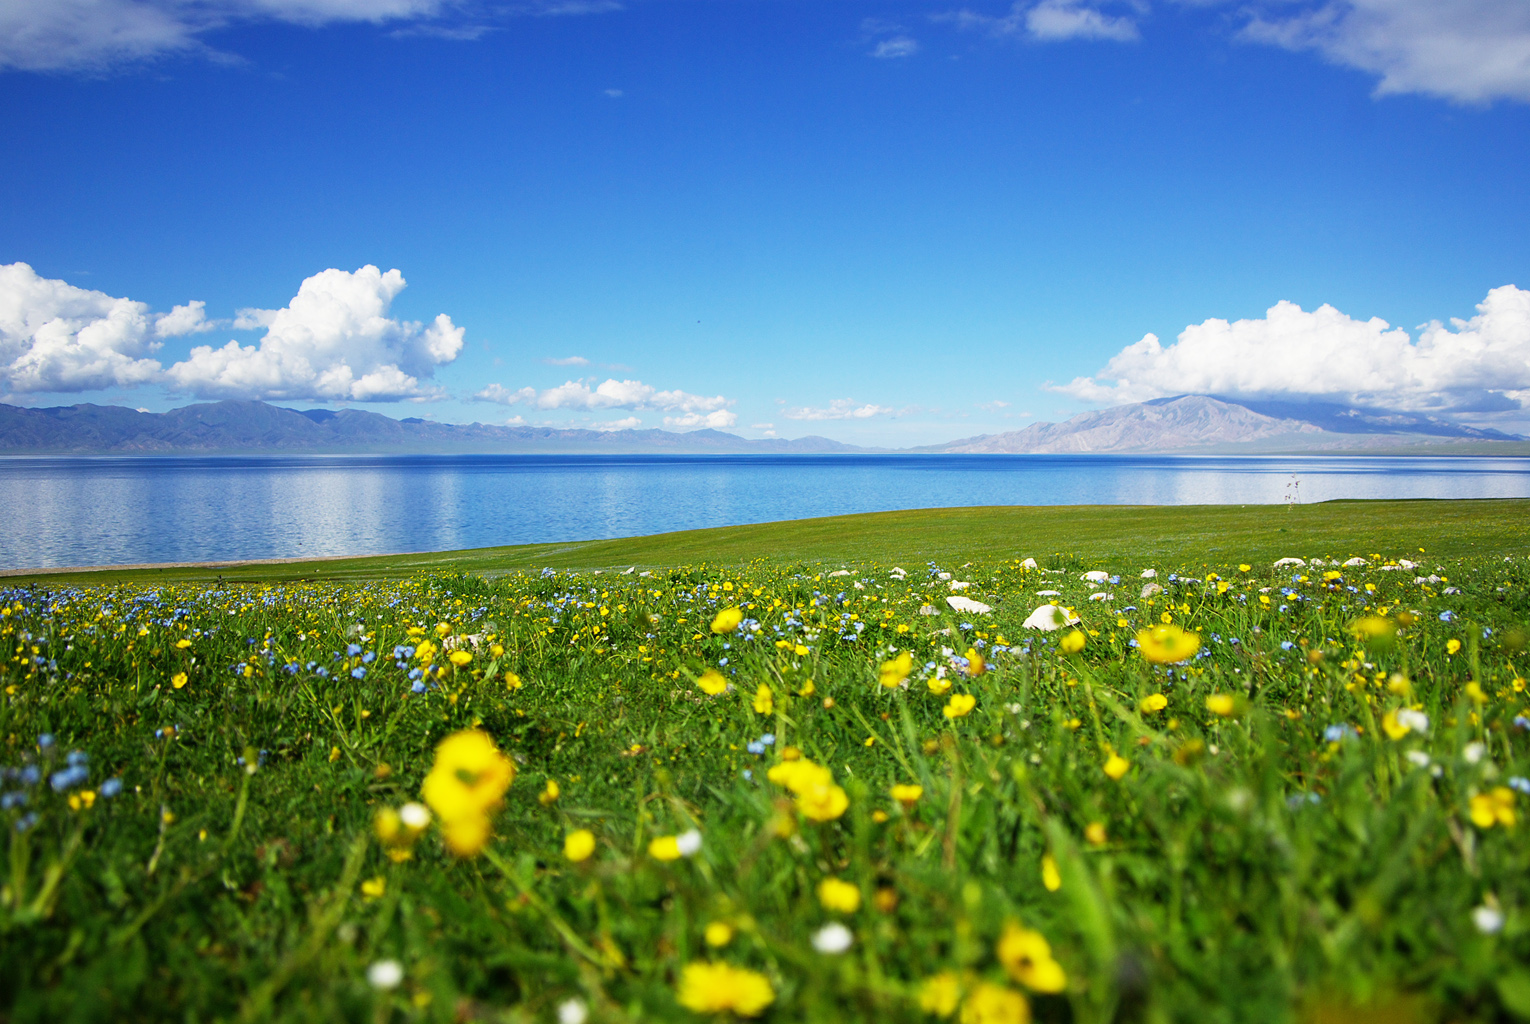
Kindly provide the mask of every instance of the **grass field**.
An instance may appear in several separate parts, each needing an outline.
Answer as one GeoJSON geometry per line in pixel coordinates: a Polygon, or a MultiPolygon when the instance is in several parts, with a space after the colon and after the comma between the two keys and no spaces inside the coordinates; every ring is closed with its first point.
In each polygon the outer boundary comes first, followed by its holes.
{"type": "Polygon", "coordinates": [[[1525,502],[1351,502],[1287,508],[991,509],[898,513],[581,544],[276,566],[14,578],[0,592],[0,821],[0,1020],[687,1021],[1490,1021],[1530,1019],[1530,779],[1525,502]]]}

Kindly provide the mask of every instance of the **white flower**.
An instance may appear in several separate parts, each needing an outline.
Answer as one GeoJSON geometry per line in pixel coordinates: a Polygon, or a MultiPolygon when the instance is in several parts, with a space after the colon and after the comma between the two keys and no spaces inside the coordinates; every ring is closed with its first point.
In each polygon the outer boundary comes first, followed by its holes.
{"type": "Polygon", "coordinates": [[[1463,749],[1462,754],[1466,761],[1470,764],[1476,764],[1481,761],[1486,752],[1484,744],[1475,741],[1466,745],[1463,749]]]}
{"type": "Polygon", "coordinates": [[[559,1004],[557,1008],[557,1017],[559,1024],[584,1024],[588,1016],[588,1011],[584,1002],[577,998],[571,998],[559,1004]]]}
{"type": "Polygon", "coordinates": [[[431,822],[431,812],[423,805],[416,802],[410,802],[403,805],[399,811],[399,817],[403,824],[412,830],[417,831],[424,830],[431,822]]]}
{"type": "Polygon", "coordinates": [[[1049,603],[1042,605],[1035,609],[1022,625],[1026,628],[1032,628],[1047,631],[1054,631],[1066,625],[1071,625],[1080,622],[1079,618],[1060,606],[1049,603]]]}
{"type": "Polygon", "coordinates": [[[985,614],[992,611],[991,606],[962,596],[951,596],[946,598],[946,602],[953,610],[975,614],[985,614]]]}
{"type": "Polygon", "coordinates": [[[1429,719],[1426,713],[1411,709],[1404,708],[1398,710],[1395,717],[1398,724],[1421,734],[1426,734],[1429,729],[1429,719]]]}
{"type": "Polygon", "coordinates": [[[368,981],[374,988],[385,991],[390,990],[398,986],[403,978],[403,968],[398,961],[391,959],[385,959],[373,963],[369,968],[367,974],[368,981]]]}
{"type": "Polygon", "coordinates": [[[835,955],[845,952],[853,944],[853,934],[846,926],[838,922],[833,922],[824,926],[814,934],[811,941],[814,948],[821,953],[835,955]]]}
{"type": "Polygon", "coordinates": [[[680,853],[684,856],[689,857],[699,852],[702,846],[702,837],[699,831],[692,829],[676,836],[676,845],[680,853]]]}
{"type": "Polygon", "coordinates": [[[1412,750],[1405,755],[1408,761],[1421,768],[1430,766],[1431,759],[1427,753],[1419,750],[1412,750]]]}
{"type": "Polygon", "coordinates": [[[1472,912],[1472,920],[1478,931],[1487,934],[1494,934],[1501,930],[1504,922],[1504,916],[1498,908],[1486,905],[1482,905],[1475,908],[1472,912]]]}

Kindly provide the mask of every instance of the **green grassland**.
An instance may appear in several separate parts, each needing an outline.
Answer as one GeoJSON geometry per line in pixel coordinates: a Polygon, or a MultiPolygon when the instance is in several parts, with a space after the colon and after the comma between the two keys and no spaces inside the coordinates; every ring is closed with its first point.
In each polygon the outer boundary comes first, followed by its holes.
{"type": "Polygon", "coordinates": [[[1530,1019],[1530,697],[1525,690],[1529,604],[1524,502],[1336,502],[1288,508],[986,509],[891,513],[597,542],[324,562],[16,577],[0,589],[0,1021],[921,1021],[1000,1022],[1499,1021],[1530,1019]],[[483,848],[448,850],[462,802],[433,797],[434,821],[416,837],[375,830],[378,818],[420,799],[440,742],[466,730],[481,730],[516,768],[499,802],[488,769],[440,767],[490,825],[483,848]],[[1078,616],[1077,625],[1048,631],[1024,624],[1050,601],[1078,616]],[[1197,635],[1180,663],[1153,661],[1170,627],[1197,635]],[[570,860],[564,842],[584,830],[595,840],[588,859],[570,860]],[[782,768],[808,761],[820,771],[793,791],[782,768]],[[733,968],[696,983],[706,963],[733,968]]]}

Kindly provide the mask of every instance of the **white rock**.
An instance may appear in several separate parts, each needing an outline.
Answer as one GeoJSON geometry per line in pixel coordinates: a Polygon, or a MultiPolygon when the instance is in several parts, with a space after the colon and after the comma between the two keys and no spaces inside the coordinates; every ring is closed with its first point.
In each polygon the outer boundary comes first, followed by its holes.
{"type": "Polygon", "coordinates": [[[1149,568],[1142,571],[1139,578],[1148,579],[1156,578],[1157,574],[1156,569],[1149,568]]]}
{"type": "Polygon", "coordinates": [[[1142,587],[1140,593],[1140,598],[1146,598],[1163,593],[1163,588],[1159,585],[1150,581],[1142,587]]]}
{"type": "Polygon", "coordinates": [[[1101,570],[1093,570],[1085,573],[1079,578],[1086,582],[1102,582],[1109,579],[1109,573],[1101,570]]]}
{"type": "Polygon", "coordinates": [[[1038,629],[1045,631],[1053,631],[1068,625],[1077,624],[1080,620],[1077,615],[1070,614],[1068,610],[1060,606],[1048,603],[1037,607],[1024,622],[1022,627],[1038,629]]]}
{"type": "Polygon", "coordinates": [[[851,571],[845,569],[841,569],[827,574],[831,577],[844,577],[852,575],[851,571]]]}
{"type": "Polygon", "coordinates": [[[1273,567],[1277,569],[1289,566],[1296,567],[1305,567],[1307,563],[1302,558],[1288,557],[1279,559],[1273,563],[1273,567]]]}
{"type": "Polygon", "coordinates": [[[629,575],[635,573],[635,566],[631,566],[624,570],[623,569],[622,575],[629,575]]]}
{"type": "Polygon", "coordinates": [[[1037,590],[1037,596],[1046,597],[1060,596],[1061,592],[1054,590],[1037,590]]]}
{"type": "Polygon", "coordinates": [[[971,585],[970,581],[962,581],[952,580],[949,584],[949,590],[956,591],[965,589],[971,585]]]}
{"type": "Polygon", "coordinates": [[[1407,570],[1411,570],[1415,568],[1417,563],[1411,561],[1406,559],[1399,559],[1398,563],[1400,567],[1407,570]]]}
{"type": "Polygon", "coordinates": [[[962,596],[950,596],[945,599],[947,603],[953,610],[975,614],[985,614],[992,611],[991,606],[962,596]]]}
{"type": "Polygon", "coordinates": [[[1094,592],[1089,595],[1089,601],[1102,602],[1110,599],[1114,595],[1104,592],[1094,592]]]}
{"type": "Polygon", "coordinates": [[[937,574],[937,578],[943,580],[948,580],[952,579],[952,574],[949,572],[941,572],[937,574]]]}
{"type": "Polygon", "coordinates": [[[923,605],[919,610],[919,614],[923,616],[933,616],[939,614],[937,609],[931,605],[923,605]]]}
{"type": "Polygon", "coordinates": [[[1342,567],[1363,567],[1369,564],[1366,559],[1356,556],[1347,560],[1342,563],[1342,567]]]}
{"type": "Polygon", "coordinates": [[[1020,567],[1024,569],[1034,569],[1038,568],[1038,565],[1034,558],[1028,557],[1022,561],[1020,567]]]}

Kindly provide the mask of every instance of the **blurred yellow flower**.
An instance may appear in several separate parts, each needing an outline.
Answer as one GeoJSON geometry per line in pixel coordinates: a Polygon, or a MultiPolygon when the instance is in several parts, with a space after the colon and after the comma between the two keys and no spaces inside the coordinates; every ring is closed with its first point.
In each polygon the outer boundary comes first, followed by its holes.
{"type": "Polygon", "coordinates": [[[892,659],[882,663],[879,668],[879,682],[882,687],[891,689],[900,686],[906,680],[912,669],[912,655],[905,650],[892,659]]]}
{"type": "Polygon", "coordinates": [[[1127,773],[1130,767],[1130,762],[1118,754],[1113,753],[1104,764],[1103,769],[1106,775],[1113,780],[1118,781],[1127,773]]]}
{"type": "Polygon", "coordinates": [[[1512,827],[1516,824],[1517,816],[1514,805],[1515,799],[1513,791],[1507,787],[1499,786],[1487,793],[1471,797],[1469,814],[1472,821],[1478,828],[1487,829],[1499,824],[1505,827],[1512,827]]]}
{"type": "Polygon", "coordinates": [[[1355,635],[1363,640],[1382,640],[1395,636],[1395,622],[1382,617],[1373,615],[1363,617],[1355,621],[1351,626],[1351,630],[1355,635]]]}
{"type": "Polygon", "coordinates": [[[1092,822],[1084,829],[1084,836],[1087,842],[1095,846],[1104,845],[1107,841],[1107,832],[1102,822],[1092,822]]]}
{"type": "Polygon", "coordinates": [[[1198,634],[1186,631],[1174,624],[1166,624],[1138,631],[1136,638],[1143,657],[1149,662],[1159,664],[1170,664],[1185,661],[1194,656],[1200,648],[1200,638],[1198,634]]]}
{"type": "Polygon", "coordinates": [[[473,656],[469,651],[463,650],[455,650],[448,657],[449,662],[453,665],[459,668],[467,666],[473,660],[473,656]]]}
{"type": "Polygon", "coordinates": [[[768,715],[772,713],[774,708],[773,694],[769,686],[762,683],[758,688],[753,701],[753,707],[756,713],[763,715],[768,715]]]}
{"type": "Polygon", "coordinates": [[[1048,940],[1040,933],[1011,922],[1007,924],[996,948],[996,956],[1010,977],[1034,991],[1044,993],[1059,993],[1067,986],[1066,974],[1053,957],[1048,940]]]}
{"type": "Polygon", "coordinates": [[[172,688],[179,689],[183,688],[187,685],[188,679],[186,672],[175,673],[171,678],[172,688]]]}
{"type": "Polygon", "coordinates": [[[1468,699],[1477,706],[1481,706],[1487,701],[1487,696],[1477,681],[1473,680],[1468,682],[1464,688],[1464,692],[1468,699]]]}
{"type": "Polygon", "coordinates": [[[822,880],[817,888],[817,893],[821,907],[832,912],[849,914],[857,911],[861,903],[861,890],[854,884],[830,877],[822,880]]]}
{"type": "Polygon", "coordinates": [[[707,669],[697,680],[697,685],[704,693],[713,696],[723,693],[727,688],[728,684],[726,679],[721,673],[714,669],[707,669]]]}
{"type": "Polygon", "coordinates": [[[724,609],[718,612],[711,624],[711,632],[716,633],[730,633],[737,629],[743,617],[743,611],[737,606],[724,609]]]}
{"type": "Polygon", "coordinates": [[[936,696],[941,696],[950,690],[952,683],[951,679],[939,678],[932,676],[927,682],[927,687],[930,693],[936,696]]]}
{"type": "Polygon", "coordinates": [[[1086,638],[1082,632],[1075,629],[1066,634],[1059,642],[1059,651],[1067,656],[1081,652],[1085,648],[1086,638]]]}
{"type": "Polygon", "coordinates": [[[557,801],[562,792],[559,785],[554,779],[549,779],[544,790],[538,797],[539,802],[544,806],[548,806],[557,801]]]}
{"type": "Polygon", "coordinates": [[[435,763],[422,785],[422,796],[441,821],[448,846],[459,856],[474,856],[487,841],[490,831],[488,816],[501,807],[504,793],[515,777],[515,764],[501,753],[488,734],[474,728],[450,735],[437,746],[435,763]]]}
{"type": "Polygon", "coordinates": [[[774,992],[768,979],[760,973],[722,963],[692,962],[683,968],[678,987],[678,1000],[682,1006],[697,1013],[718,1014],[730,1012],[742,1017],[758,1017],[774,1000],[774,992]]]}
{"type": "Polygon", "coordinates": [[[565,858],[571,862],[578,863],[585,861],[592,855],[596,847],[596,839],[591,831],[584,829],[580,829],[569,833],[565,838],[564,851],[565,858]]]}
{"type": "Polygon", "coordinates": [[[368,899],[378,899],[386,892],[386,879],[382,876],[377,876],[371,879],[363,881],[360,886],[363,896],[368,899]]]}
{"type": "Polygon", "coordinates": [[[1054,857],[1049,853],[1042,856],[1041,863],[1041,876],[1043,885],[1048,891],[1053,892],[1057,891],[1061,888],[1062,882],[1061,876],[1054,857]]]}
{"type": "Polygon", "coordinates": [[[1139,704],[1139,709],[1145,713],[1153,713],[1164,710],[1167,706],[1168,702],[1166,696],[1161,693],[1153,693],[1143,698],[1139,704]]]}
{"type": "Polygon", "coordinates": [[[974,709],[976,702],[975,697],[969,694],[953,694],[943,709],[943,715],[949,719],[954,719],[966,716],[974,709]]]}
{"type": "Polygon", "coordinates": [[[432,659],[437,649],[430,641],[426,640],[421,642],[415,649],[415,659],[423,663],[429,663],[432,659]]]}
{"type": "Polygon", "coordinates": [[[736,930],[731,924],[721,921],[713,921],[708,924],[704,931],[704,939],[707,945],[716,948],[724,947],[732,941],[736,930]]]}
{"type": "Polygon", "coordinates": [[[906,809],[911,808],[922,797],[923,791],[922,786],[913,784],[894,784],[890,790],[890,796],[906,809]]]}
{"type": "Polygon", "coordinates": [[[174,646],[179,649],[185,649],[192,646],[192,641],[186,638],[182,638],[177,640],[174,646]]]}
{"type": "Polygon", "coordinates": [[[845,791],[837,785],[831,783],[826,785],[814,785],[797,794],[796,803],[798,810],[812,820],[819,822],[834,820],[840,817],[848,807],[848,797],[845,791]]]}
{"type": "Polygon", "coordinates": [[[676,836],[661,836],[653,839],[649,844],[648,853],[654,859],[667,862],[679,859],[682,855],[676,836]]]}
{"type": "Polygon", "coordinates": [[[1023,995],[1005,987],[985,982],[978,982],[961,1006],[960,1024],[1028,1024],[1030,1017],[1029,1006],[1023,995]]]}
{"type": "Polygon", "coordinates": [[[920,985],[918,998],[920,1007],[924,1012],[942,1017],[948,1017],[955,1012],[960,1001],[963,987],[960,977],[953,971],[943,971],[927,979],[920,985]]]}
{"type": "Polygon", "coordinates": [[[1231,717],[1236,712],[1236,701],[1232,695],[1224,694],[1215,694],[1207,696],[1206,706],[1212,713],[1222,717],[1231,717]]]}
{"type": "Polygon", "coordinates": [[[435,628],[436,636],[443,638],[449,636],[453,631],[453,627],[448,623],[442,620],[435,628]]]}

